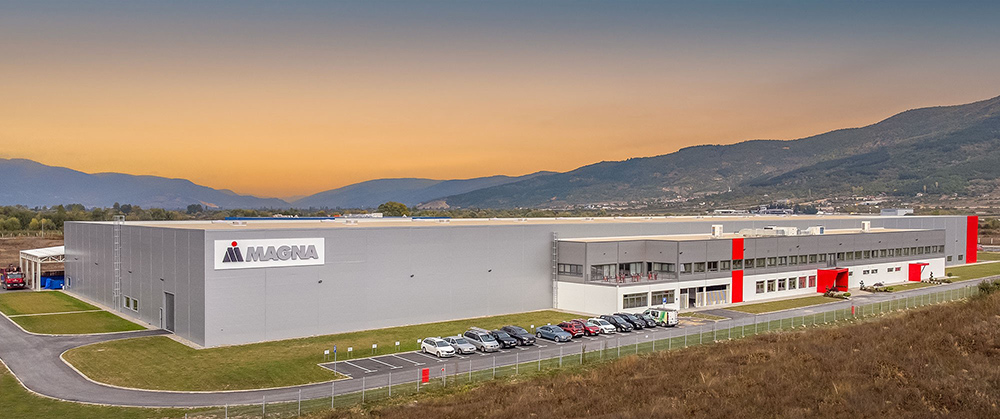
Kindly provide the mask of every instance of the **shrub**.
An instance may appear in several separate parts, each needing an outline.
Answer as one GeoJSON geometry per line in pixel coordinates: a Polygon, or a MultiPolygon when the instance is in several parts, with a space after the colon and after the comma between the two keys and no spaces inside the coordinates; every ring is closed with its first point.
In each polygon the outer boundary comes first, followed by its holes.
{"type": "Polygon", "coordinates": [[[891,292],[895,289],[892,287],[888,287],[884,289],[888,292],[891,292]]]}
{"type": "Polygon", "coordinates": [[[851,295],[851,293],[850,292],[846,292],[842,295],[845,297],[850,297],[851,295]]]}
{"type": "Polygon", "coordinates": [[[995,291],[1000,290],[1000,280],[983,280],[978,284],[978,288],[980,292],[980,294],[985,295],[991,294],[995,291]]]}

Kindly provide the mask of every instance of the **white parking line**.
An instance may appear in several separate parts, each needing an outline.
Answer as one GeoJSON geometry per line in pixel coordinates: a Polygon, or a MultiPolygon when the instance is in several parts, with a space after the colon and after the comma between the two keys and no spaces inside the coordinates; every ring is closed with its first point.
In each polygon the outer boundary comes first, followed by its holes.
{"type": "Polygon", "coordinates": [[[371,373],[376,371],[374,370],[370,370],[366,368],[360,366],[350,362],[351,361],[340,361],[346,364],[360,369],[364,371],[366,372],[364,373],[371,373]]]}
{"type": "Polygon", "coordinates": [[[425,364],[403,358],[394,354],[390,356],[392,356],[398,359],[412,363],[415,365],[423,365],[425,364]]]}
{"type": "Polygon", "coordinates": [[[416,352],[415,354],[432,359],[436,360],[438,362],[444,362],[444,360],[437,357],[431,356],[420,352],[416,352]]]}
{"type": "Polygon", "coordinates": [[[396,369],[401,368],[403,367],[393,365],[379,360],[375,358],[368,358],[368,360],[372,361],[388,366],[392,369],[396,369]]]}

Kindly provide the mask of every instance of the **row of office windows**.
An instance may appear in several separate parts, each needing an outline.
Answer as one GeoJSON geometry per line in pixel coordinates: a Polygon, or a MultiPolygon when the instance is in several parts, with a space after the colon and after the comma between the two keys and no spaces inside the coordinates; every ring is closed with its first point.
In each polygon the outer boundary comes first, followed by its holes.
{"type": "Polygon", "coordinates": [[[623,309],[640,308],[648,307],[651,300],[653,305],[672,304],[675,302],[675,294],[674,290],[668,290],[664,291],[657,291],[650,293],[644,293],[623,294],[623,309]]]}
{"type": "Polygon", "coordinates": [[[685,263],[681,264],[681,274],[723,271],[744,269],[766,268],[821,263],[826,263],[834,257],[838,261],[848,261],[911,256],[918,255],[944,253],[944,245],[919,247],[887,249],[865,250],[860,251],[790,256],[782,256],[728,261],[717,261],[685,263]]]}
{"type": "Polygon", "coordinates": [[[805,276],[765,280],[756,281],[756,294],[762,294],[770,292],[776,292],[790,290],[810,288],[815,288],[817,279],[815,275],[805,276]]]}
{"type": "Polygon", "coordinates": [[[583,265],[571,264],[558,264],[558,273],[562,275],[570,275],[583,276],[583,265]]]}

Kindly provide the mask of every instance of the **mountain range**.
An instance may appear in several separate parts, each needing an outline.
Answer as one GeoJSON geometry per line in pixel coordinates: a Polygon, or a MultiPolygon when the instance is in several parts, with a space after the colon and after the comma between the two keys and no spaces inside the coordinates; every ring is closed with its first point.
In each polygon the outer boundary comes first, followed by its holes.
{"type": "Polygon", "coordinates": [[[275,198],[261,198],[198,185],[187,180],[113,173],[90,174],[22,159],[0,159],[0,205],[50,206],[59,204],[80,203],[86,206],[109,206],[115,202],[172,209],[183,208],[192,203],[221,208],[371,208],[389,200],[411,205],[468,208],[546,207],[712,195],[736,197],[779,193],[788,198],[807,194],[878,193],[909,195],[921,192],[949,194],[980,193],[997,189],[1000,170],[1000,97],[973,103],[910,110],[865,127],[838,130],[795,140],[752,140],[734,144],[693,146],[665,155],[595,163],[565,173],[540,172],[518,177],[496,176],[459,180],[442,180],[411,178],[370,180],[300,198],[290,202],[275,198]]]}

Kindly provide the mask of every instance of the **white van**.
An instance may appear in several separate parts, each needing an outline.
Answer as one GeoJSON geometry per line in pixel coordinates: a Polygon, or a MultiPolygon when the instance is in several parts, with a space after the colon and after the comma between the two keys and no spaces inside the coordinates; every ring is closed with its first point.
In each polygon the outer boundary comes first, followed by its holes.
{"type": "Polygon", "coordinates": [[[653,308],[643,311],[643,313],[652,317],[659,326],[668,326],[672,327],[678,325],[678,312],[672,309],[658,308],[653,308]]]}

